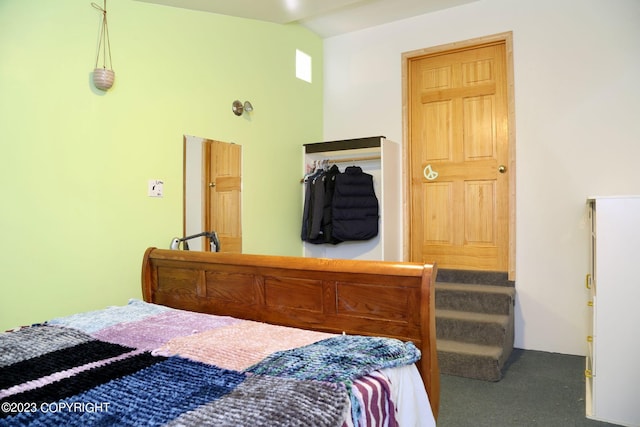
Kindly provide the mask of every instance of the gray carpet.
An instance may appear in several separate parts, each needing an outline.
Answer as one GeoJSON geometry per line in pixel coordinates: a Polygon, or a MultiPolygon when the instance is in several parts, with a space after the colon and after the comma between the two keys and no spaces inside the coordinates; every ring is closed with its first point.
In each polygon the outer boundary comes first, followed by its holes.
{"type": "Polygon", "coordinates": [[[496,427],[535,426],[558,427],[583,426],[587,427],[612,426],[611,424],[590,420],[585,417],[585,386],[584,377],[585,361],[584,357],[518,349],[514,349],[505,367],[503,380],[496,382],[490,382],[448,375],[441,375],[441,400],[438,427],[496,427]]]}

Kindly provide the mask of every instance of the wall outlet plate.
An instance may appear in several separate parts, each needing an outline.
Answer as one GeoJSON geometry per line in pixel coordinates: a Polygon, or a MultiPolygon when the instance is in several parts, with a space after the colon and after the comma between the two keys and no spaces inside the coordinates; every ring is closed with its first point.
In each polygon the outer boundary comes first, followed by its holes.
{"type": "Polygon", "coordinates": [[[164,184],[162,180],[156,180],[149,180],[148,183],[148,196],[151,197],[163,197],[163,184],[164,184]]]}

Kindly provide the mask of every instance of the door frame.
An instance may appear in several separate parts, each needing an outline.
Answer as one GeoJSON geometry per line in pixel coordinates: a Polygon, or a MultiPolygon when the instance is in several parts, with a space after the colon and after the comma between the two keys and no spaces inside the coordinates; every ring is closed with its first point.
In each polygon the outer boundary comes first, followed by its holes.
{"type": "Polygon", "coordinates": [[[410,256],[411,223],[410,218],[410,141],[410,121],[411,113],[409,78],[410,63],[414,60],[424,57],[449,53],[498,42],[505,42],[506,55],[507,101],[508,142],[509,156],[507,169],[509,182],[508,233],[508,279],[515,281],[516,221],[516,185],[515,181],[516,173],[515,151],[516,147],[515,132],[515,105],[513,61],[513,33],[510,31],[497,34],[406,52],[402,53],[402,80],[403,142],[402,146],[403,166],[403,195],[405,201],[403,205],[404,228],[403,243],[403,256],[405,260],[409,260],[410,256]]]}

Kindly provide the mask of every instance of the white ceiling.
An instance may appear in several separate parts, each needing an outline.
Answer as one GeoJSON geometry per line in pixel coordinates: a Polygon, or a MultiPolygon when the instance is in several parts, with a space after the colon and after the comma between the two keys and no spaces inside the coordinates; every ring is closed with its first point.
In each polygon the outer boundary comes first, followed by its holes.
{"type": "Polygon", "coordinates": [[[427,13],[473,2],[479,0],[137,0],[145,2],[259,20],[283,24],[297,22],[325,38],[427,13]]]}

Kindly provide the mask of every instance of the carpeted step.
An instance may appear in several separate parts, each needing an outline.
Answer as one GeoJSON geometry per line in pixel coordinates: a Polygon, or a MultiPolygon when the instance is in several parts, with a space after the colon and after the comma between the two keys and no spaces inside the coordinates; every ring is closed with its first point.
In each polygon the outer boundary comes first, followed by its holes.
{"type": "Polygon", "coordinates": [[[499,381],[502,377],[501,369],[508,356],[504,354],[503,348],[499,346],[492,346],[464,343],[446,340],[437,340],[437,346],[439,367],[442,374],[459,376],[469,378],[488,381],[499,381]]]}
{"type": "Polygon", "coordinates": [[[435,288],[437,347],[441,373],[489,381],[497,381],[501,379],[503,365],[513,350],[514,334],[514,315],[515,293],[514,282],[507,281],[507,273],[460,271],[450,270],[441,275],[439,270],[435,288]]]}
{"type": "Polygon", "coordinates": [[[440,268],[438,269],[437,278],[437,282],[457,283],[476,284],[500,286],[511,287],[515,287],[515,282],[508,279],[508,272],[479,271],[471,270],[455,270],[440,268]]]}
{"type": "Polygon", "coordinates": [[[453,283],[447,283],[437,282],[435,288],[435,304],[437,309],[452,310],[457,310],[491,314],[500,314],[507,315],[511,312],[515,297],[515,289],[511,287],[491,285],[453,283]]]}
{"type": "Polygon", "coordinates": [[[452,340],[466,343],[503,346],[510,321],[509,315],[491,314],[451,310],[444,310],[436,309],[436,323],[437,339],[452,340]]]}

